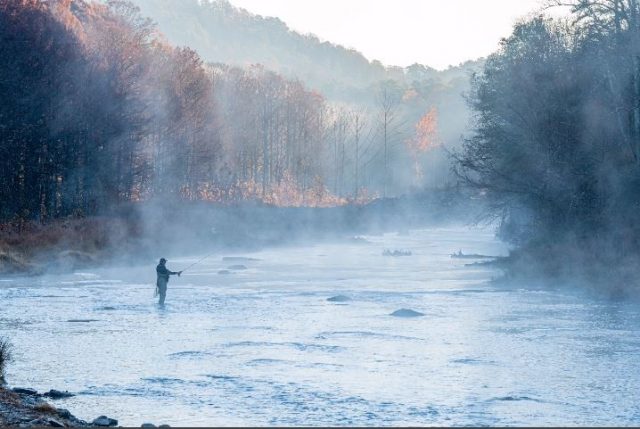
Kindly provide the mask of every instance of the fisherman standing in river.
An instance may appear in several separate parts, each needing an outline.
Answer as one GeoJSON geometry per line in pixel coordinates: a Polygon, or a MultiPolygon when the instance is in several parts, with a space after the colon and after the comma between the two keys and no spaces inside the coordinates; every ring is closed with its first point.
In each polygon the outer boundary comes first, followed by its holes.
{"type": "Polygon", "coordinates": [[[180,276],[183,271],[175,272],[171,271],[167,269],[165,265],[167,261],[165,258],[161,258],[156,268],[157,276],[157,283],[156,294],[159,294],[159,304],[164,305],[166,295],[167,287],[170,275],[176,275],[180,276]]]}

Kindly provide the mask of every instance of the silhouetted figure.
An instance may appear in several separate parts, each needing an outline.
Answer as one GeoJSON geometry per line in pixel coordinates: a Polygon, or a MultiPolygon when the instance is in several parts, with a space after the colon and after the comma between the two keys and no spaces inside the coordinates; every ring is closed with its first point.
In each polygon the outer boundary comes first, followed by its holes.
{"type": "Polygon", "coordinates": [[[161,258],[156,268],[157,276],[157,287],[156,292],[159,293],[159,304],[163,306],[166,296],[167,286],[169,279],[170,275],[176,275],[180,276],[182,271],[176,272],[171,271],[167,269],[165,265],[167,261],[165,258],[161,258]]]}

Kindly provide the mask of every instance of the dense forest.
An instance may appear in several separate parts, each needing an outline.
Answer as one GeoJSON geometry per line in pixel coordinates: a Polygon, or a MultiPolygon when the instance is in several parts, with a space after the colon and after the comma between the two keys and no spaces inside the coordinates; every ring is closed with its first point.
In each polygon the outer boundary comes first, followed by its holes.
{"type": "Polygon", "coordinates": [[[127,1],[87,2],[80,0],[0,0],[0,130],[1,150],[0,173],[0,218],[5,221],[95,215],[120,204],[156,198],[228,202],[255,199],[279,205],[334,205],[397,192],[394,170],[419,181],[422,171],[420,155],[437,145],[437,111],[431,107],[410,121],[400,110],[404,95],[392,81],[378,87],[375,111],[366,113],[330,102],[320,93],[309,89],[301,82],[278,74],[259,65],[244,67],[205,63],[193,49],[171,46],[150,20],[143,17],[137,7],[127,1]]]}
{"type": "Polygon", "coordinates": [[[572,3],[572,15],[564,21],[539,17],[520,23],[473,80],[470,102],[474,112],[475,130],[457,156],[457,171],[466,183],[482,191],[492,203],[492,215],[502,218],[502,234],[522,247],[512,255],[520,271],[567,276],[577,281],[606,274],[603,285],[628,287],[636,284],[637,263],[640,252],[640,225],[637,220],[640,200],[640,5],[636,0],[577,0],[572,3]]]}

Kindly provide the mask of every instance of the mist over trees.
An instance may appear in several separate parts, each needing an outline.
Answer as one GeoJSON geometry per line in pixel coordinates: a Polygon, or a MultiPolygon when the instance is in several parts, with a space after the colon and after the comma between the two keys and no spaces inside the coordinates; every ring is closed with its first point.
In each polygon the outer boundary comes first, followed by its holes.
{"type": "MultiPolygon", "coordinates": [[[[384,196],[385,180],[388,195],[395,195],[424,187],[446,187],[456,182],[450,171],[450,165],[445,148],[457,148],[468,124],[469,111],[462,94],[469,90],[469,79],[471,72],[479,68],[483,61],[472,61],[440,71],[425,65],[415,64],[408,67],[387,66],[375,60],[371,61],[355,50],[321,40],[313,35],[302,35],[292,30],[280,19],[258,16],[234,6],[226,0],[133,0],[143,13],[156,21],[159,28],[174,45],[192,47],[206,62],[227,64],[245,69],[258,64],[289,79],[300,80],[308,89],[320,92],[329,104],[357,112],[375,128],[375,133],[376,159],[366,163],[375,169],[384,170],[384,151],[378,153],[377,149],[384,146],[384,130],[380,129],[380,96],[383,91],[399,101],[395,109],[396,126],[395,147],[386,159],[390,174],[373,176],[367,187],[375,187],[372,191],[384,196]],[[415,127],[421,117],[433,108],[437,109],[438,135],[442,146],[431,148],[417,157],[422,174],[419,180],[415,178],[415,170],[406,166],[416,163],[416,156],[401,147],[405,141],[414,137],[415,127]]],[[[353,137],[346,144],[346,156],[354,152],[353,137]]],[[[425,41],[425,50],[437,41],[425,41]]]]}
{"type": "Polygon", "coordinates": [[[0,175],[3,219],[44,219],[75,214],[89,215],[99,213],[112,206],[127,201],[134,201],[147,192],[172,193],[190,191],[205,172],[203,167],[215,154],[217,142],[210,131],[215,125],[211,86],[197,55],[188,49],[173,49],[159,40],[149,20],[143,19],[132,5],[121,1],[111,1],[104,5],[72,1],[3,0],[0,4],[0,56],[0,92],[4,95],[0,107],[3,166],[0,175]],[[172,174],[168,183],[162,170],[168,149],[172,152],[173,171],[186,174],[172,174]],[[166,147],[171,141],[180,143],[166,147]]]}
{"type": "MultiPolygon", "coordinates": [[[[224,2],[165,5],[168,11],[180,10],[187,24],[201,15],[215,36],[223,33],[229,47],[244,44],[252,56],[252,33],[266,30],[283,36],[265,40],[278,59],[288,61],[284,53],[308,58],[309,68],[290,57],[290,66],[303,76],[306,69],[318,69],[325,84],[348,76],[346,83],[358,89],[351,103],[328,98],[313,87],[314,77],[305,82],[256,63],[264,59],[267,66],[275,63],[260,57],[252,65],[204,61],[192,47],[173,47],[150,19],[145,18],[137,6],[125,1],[88,2],[80,0],[0,0],[0,91],[4,96],[0,106],[2,153],[0,193],[4,202],[0,212],[2,220],[46,219],[75,215],[94,215],[124,203],[160,198],[230,202],[254,199],[278,205],[334,205],[380,196],[394,195],[427,185],[423,172],[427,168],[432,185],[445,186],[450,183],[444,151],[438,151],[439,145],[415,146],[416,125],[427,112],[431,112],[432,141],[452,135],[442,114],[446,116],[447,82],[433,78],[435,71],[416,64],[403,72],[368,62],[361,54],[291,32],[279,21],[255,17],[224,2]],[[319,48],[332,67],[316,67],[319,48]],[[300,44],[297,51],[288,45],[293,41],[300,44]]],[[[452,69],[453,89],[466,78],[465,71],[452,69]]],[[[216,38],[191,39],[196,45],[216,38]]]]}
{"type": "Polygon", "coordinates": [[[500,50],[488,59],[482,72],[474,77],[470,100],[475,116],[475,131],[458,154],[457,172],[470,185],[482,191],[492,203],[492,214],[503,219],[502,235],[524,246],[524,251],[515,254],[534,270],[542,269],[545,274],[582,273],[584,277],[613,270],[621,274],[624,281],[633,281],[640,249],[640,228],[637,217],[640,200],[640,174],[639,163],[640,123],[640,9],[636,0],[571,1],[573,14],[567,21],[559,21],[538,17],[517,25],[511,36],[503,41],[500,50]]]}
{"type": "MultiPolygon", "coordinates": [[[[205,63],[194,49],[170,45],[149,18],[144,18],[137,7],[126,1],[87,2],[80,0],[0,0],[0,135],[1,145],[0,178],[0,219],[5,221],[97,215],[129,202],[158,199],[232,202],[254,199],[277,205],[335,205],[408,189],[408,184],[420,188],[413,175],[420,152],[409,148],[414,135],[413,124],[421,119],[422,108],[407,109],[419,96],[393,81],[383,81],[370,91],[375,100],[369,109],[330,101],[297,79],[287,78],[260,65],[244,67],[205,63]]],[[[433,140],[437,138],[437,119],[432,114],[433,140]]]]}

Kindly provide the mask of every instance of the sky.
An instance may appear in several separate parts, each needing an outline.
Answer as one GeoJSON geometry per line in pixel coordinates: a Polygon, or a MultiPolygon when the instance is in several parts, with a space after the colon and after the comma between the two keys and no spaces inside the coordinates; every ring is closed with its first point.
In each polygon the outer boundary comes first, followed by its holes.
{"type": "Polygon", "coordinates": [[[544,4],[544,0],[229,0],[233,4],[256,14],[280,18],[293,29],[304,34],[312,33],[325,40],[358,50],[370,60],[376,59],[387,65],[407,66],[418,62],[439,69],[488,55],[497,49],[500,39],[509,35],[513,25],[519,19],[537,10],[544,4]]]}

